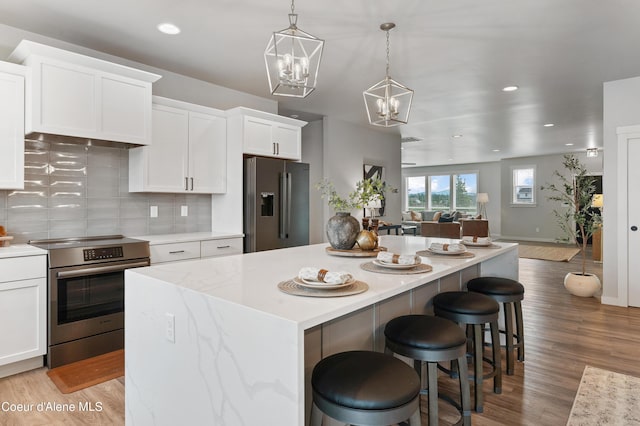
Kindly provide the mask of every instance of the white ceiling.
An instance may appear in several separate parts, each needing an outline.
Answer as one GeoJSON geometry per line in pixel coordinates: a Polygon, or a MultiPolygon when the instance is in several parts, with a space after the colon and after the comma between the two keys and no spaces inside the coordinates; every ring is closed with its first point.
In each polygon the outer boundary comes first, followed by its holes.
{"type": "MultiPolygon", "coordinates": [[[[391,33],[391,76],[416,91],[409,124],[390,130],[421,141],[403,143],[402,162],[431,165],[492,161],[502,158],[585,150],[589,147],[602,147],[602,82],[640,75],[638,44],[640,37],[640,0],[412,0],[392,1],[370,0],[297,0],[298,27],[326,41],[317,90],[305,99],[278,98],[281,111],[296,111],[337,117],[368,126],[361,92],[385,76],[385,36],[378,26],[384,22],[395,22],[397,26],[391,33]],[[519,91],[506,93],[501,90],[505,85],[519,85],[519,91]],[[546,123],[555,123],[554,127],[542,127],[546,123]]],[[[0,23],[16,27],[264,97],[270,97],[262,53],[272,32],[288,27],[289,0],[5,0],[0,3],[0,23]],[[156,30],[157,23],[171,21],[183,30],[179,36],[165,36],[156,30]]]]}

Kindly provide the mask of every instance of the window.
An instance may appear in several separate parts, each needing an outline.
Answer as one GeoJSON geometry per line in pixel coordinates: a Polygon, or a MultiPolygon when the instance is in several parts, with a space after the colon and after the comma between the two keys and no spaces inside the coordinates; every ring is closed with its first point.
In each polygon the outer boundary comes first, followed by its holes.
{"type": "Polygon", "coordinates": [[[454,174],[406,177],[406,190],[407,210],[428,210],[445,211],[447,212],[456,210],[471,214],[477,214],[477,205],[476,201],[478,173],[465,173],[461,174],[454,174]]]}
{"type": "Polygon", "coordinates": [[[532,205],[536,203],[535,190],[535,167],[531,166],[523,166],[525,167],[512,168],[512,203],[522,205],[532,205]]]}
{"type": "Polygon", "coordinates": [[[407,177],[406,183],[407,185],[407,210],[415,210],[417,211],[425,209],[425,193],[426,195],[425,186],[425,176],[420,176],[418,177],[407,177]]]}

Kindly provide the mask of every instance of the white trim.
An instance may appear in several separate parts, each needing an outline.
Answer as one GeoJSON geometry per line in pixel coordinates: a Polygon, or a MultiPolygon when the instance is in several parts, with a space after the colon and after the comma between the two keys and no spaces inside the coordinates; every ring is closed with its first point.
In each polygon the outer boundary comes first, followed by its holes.
{"type": "MultiPolygon", "coordinates": [[[[628,172],[628,139],[640,138],[640,126],[628,126],[626,127],[619,127],[615,130],[618,136],[617,169],[617,204],[616,208],[617,226],[616,234],[617,236],[617,294],[616,305],[621,306],[628,306],[628,233],[627,229],[628,221],[627,197],[628,189],[628,184],[627,180],[628,172]]],[[[606,296],[601,303],[609,303],[604,301],[615,300],[606,296]]]]}
{"type": "Polygon", "coordinates": [[[510,207],[530,206],[534,207],[537,206],[537,166],[534,164],[530,165],[514,165],[510,166],[511,175],[510,180],[510,194],[509,201],[510,207]],[[514,170],[524,170],[526,169],[532,169],[533,171],[532,198],[531,202],[518,202],[515,200],[516,196],[515,191],[514,170]]]}

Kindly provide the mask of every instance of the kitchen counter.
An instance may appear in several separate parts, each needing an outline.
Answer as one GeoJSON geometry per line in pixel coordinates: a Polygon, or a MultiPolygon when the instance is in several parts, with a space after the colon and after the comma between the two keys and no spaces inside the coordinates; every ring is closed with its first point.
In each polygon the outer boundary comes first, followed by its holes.
{"type": "Polygon", "coordinates": [[[195,232],[193,233],[184,233],[168,234],[150,235],[130,237],[133,238],[148,241],[150,245],[166,244],[179,242],[194,241],[202,241],[235,238],[243,238],[245,234],[239,233],[207,232],[195,232]]]}
{"type": "MultiPolygon", "coordinates": [[[[405,275],[383,274],[364,271],[359,265],[372,259],[330,256],[326,253],[324,244],[160,265],[126,271],[126,400],[128,424],[175,423],[227,425],[256,424],[302,425],[308,417],[309,398],[308,383],[310,371],[319,359],[337,351],[353,349],[384,350],[381,328],[388,319],[405,313],[426,311],[431,297],[441,291],[460,290],[468,279],[478,276],[496,275],[514,278],[518,276],[517,244],[501,243],[499,248],[474,248],[474,258],[424,257],[422,261],[434,267],[430,273],[405,275]],[[289,295],[278,290],[277,283],[293,278],[303,266],[316,266],[335,271],[345,271],[369,285],[367,292],[345,297],[315,298],[289,295]]],[[[432,241],[449,241],[419,237],[381,236],[381,244],[394,253],[412,253],[427,248],[432,241]]]]}
{"type": "Polygon", "coordinates": [[[22,257],[27,256],[46,255],[48,251],[26,244],[13,244],[8,247],[0,247],[0,259],[5,258],[22,257]]]}

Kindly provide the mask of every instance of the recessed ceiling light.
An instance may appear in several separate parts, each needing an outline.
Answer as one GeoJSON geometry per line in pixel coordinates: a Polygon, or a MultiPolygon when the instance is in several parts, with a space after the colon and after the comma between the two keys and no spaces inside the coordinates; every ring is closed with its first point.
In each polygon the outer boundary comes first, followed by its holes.
{"type": "Polygon", "coordinates": [[[500,150],[498,149],[493,149],[492,152],[500,152],[500,150]]]}
{"type": "Polygon", "coordinates": [[[180,33],[181,32],[180,28],[175,25],[171,23],[166,22],[164,23],[158,24],[157,29],[161,32],[165,34],[172,35],[176,35],[180,33]]]}
{"type": "Polygon", "coordinates": [[[453,161],[453,158],[449,158],[448,161],[453,161]]]}
{"type": "Polygon", "coordinates": [[[542,126],[546,127],[553,127],[554,125],[554,123],[547,123],[542,126]]]}
{"type": "Polygon", "coordinates": [[[566,143],[565,146],[572,146],[575,144],[571,143],[566,143]]]}
{"type": "Polygon", "coordinates": [[[455,134],[451,136],[454,138],[460,138],[464,135],[460,134],[455,134]]]}
{"type": "Polygon", "coordinates": [[[508,92],[515,91],[519,89],[519,87],[514,85],[515,86],[507,86],[502,89],[504,92],[508,92]]]}

